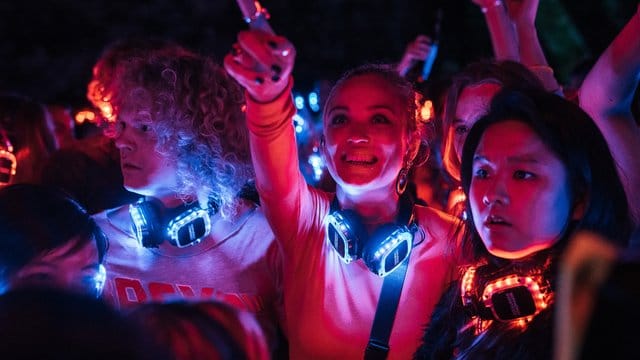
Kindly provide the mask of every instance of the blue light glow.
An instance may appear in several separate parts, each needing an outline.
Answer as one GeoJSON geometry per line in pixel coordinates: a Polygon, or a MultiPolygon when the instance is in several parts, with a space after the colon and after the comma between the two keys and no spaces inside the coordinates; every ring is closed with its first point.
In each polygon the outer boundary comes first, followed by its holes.
{"type": "Polygon", "coordinates": [[[310,92],[308,96],[308,99],[309,105],[312,111],[317,112],[320,110],[319,103],[318,94],[315,92],[310,92]]]}

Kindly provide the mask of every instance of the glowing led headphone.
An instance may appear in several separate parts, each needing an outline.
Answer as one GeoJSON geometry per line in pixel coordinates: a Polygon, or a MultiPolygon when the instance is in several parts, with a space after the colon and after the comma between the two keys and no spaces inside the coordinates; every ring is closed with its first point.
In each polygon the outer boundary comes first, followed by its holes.
{"type": "Polygon", "coordinates": [[[466,270],[460,283],[463,306],[469,311],[472,316],[477,316],[484,320],[495,320],[503,322],[510,322],[515,321],[520,325],[524,325],[531,321],[534,317],[549,306],[553,299],[553,293],[549,284],[541,272],[521,273],[492,271],[493,266],[487,265],[476,267],[471,267],[466,270]]]}
{"type": "Polygon", "coordinates": [[[169,209],[165,208],[161,202],[155,199],[146,200],[142,199],[136,203],[130,205],[129,210],[132,221],[133,230],[137,240],[144,247],[157,247],[165,240],[177,247],[182,248],[197,244],[211,232],[211,223],[210,216],[216,211],[211,207],[205,209],[201,208],[197,202],[189,205],[185,204],[178,207],[169,209]]]}
{"type": "Polygon", "coordinates": [[[0,186],[9,184],[16,173],[17,163],[16,158],[13,152],[14,150],[12,145],[4,129],[0,129],[0,186]]]}
{"type": "Polygon", "coordinates": [[[383,277],[394,271],[408,257],[413,246],[414,235],[417,231],[418,227],[413,218],[413,204],[407,197],[401,197],[400,202],[400,207],[396,223],[388,223],[379,227],[369,236],[357,213],[351,210],[340,210],[336,197],[332,202],[330,212],[327,218],[326,233],[327,239],[343,261],[347,264],[355,260],[362,258],[369,269],[376,274],[383,277]]]}

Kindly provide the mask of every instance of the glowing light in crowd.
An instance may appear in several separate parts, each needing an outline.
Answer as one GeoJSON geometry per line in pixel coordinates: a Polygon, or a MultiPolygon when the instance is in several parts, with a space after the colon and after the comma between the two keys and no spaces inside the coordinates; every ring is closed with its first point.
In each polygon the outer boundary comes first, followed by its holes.
{"type": "Polygon", "coordinates": [[[298,110],[302,110],[303,109],[305,105],[305,101],[303,96],[297,95],[294,98],[294,102],[296,107],[298,110]]]}
{"type": "Polygon", "coordinates": [[[294,124],[296,133],[302,133],[304,129],[305,121],[303,117],[297,114],[296,113],[293,117],[294,124]]]}
{"type": "Polygon", "coordinates": [[[320,110],[318,98],[318,94],[315,92],[310,92],[308,96],[309,107],[310,107],[312,111],[317,112],[320,110]]]}
{"type": "Polygon", "coordinates": [[[424,122],[429,122],[433,120],[434,115],[434,111],[433,104],[431,100],[426,100],[423,104],[421,108],[420,113],[421,117],[424,122]]]}
{"type": "Polygon", "coordinates": [[[321,179],[323,172],[324,166],[325,168],[324,162],[321,156],[314,149],[314,153],[311,154],[308,158],[308,163],[312,166],[313,170],[313,176],[315,181],[319,181],[321,179]]]}
{"type": "Polygon", "coordinates": [[[75,122],[78,124],[82,124],[86,121],[91,123],[95,123],[97,120],[96,113],[90,110],[82,110],[78,112],[77,112],[75,116],[75,122]]]}

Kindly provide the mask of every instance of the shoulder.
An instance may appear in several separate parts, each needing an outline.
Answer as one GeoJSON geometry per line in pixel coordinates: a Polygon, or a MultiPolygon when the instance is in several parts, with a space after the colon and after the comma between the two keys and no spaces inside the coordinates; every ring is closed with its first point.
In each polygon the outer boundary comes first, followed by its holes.
{"type": "Polygon", "coordinates": [[[105,210],[104,210],[91,216],[101,227],[107,225],[119,228],[129,228],[131,224],[131,221],[129,213],[129,204],[105,210]]]}
{"type": "Polygon", "coordinates": [[[464,228],[464,223],[456,217],[452,215],[431,207],[416,205],[414,209],[416,220],[421,227],[432,237],[440,239],[451,238],[457,238],[464,228]]]}
{"type": "Polygon", "coordinates": [[[249,200],[242,199],[237,203],[236,214],[233,218],[223,222],[226,224],[229,231],[243,232],[245,234],[252,233],[259,234],[261,238],[268,237],[273,238],[273,234],[270,226],[262,207],[249,200]]]}

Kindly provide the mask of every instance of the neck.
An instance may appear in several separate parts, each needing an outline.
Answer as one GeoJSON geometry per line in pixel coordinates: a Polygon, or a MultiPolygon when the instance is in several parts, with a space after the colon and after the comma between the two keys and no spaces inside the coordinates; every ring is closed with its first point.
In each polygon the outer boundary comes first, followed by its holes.
{"type": "Polygon", "coordinates": [[[184,200],[175,193],[172,193],[165,194],[159,194],[151,196],[144,197],[147,199],[151,198],[159,200],[167,208],[173,208],[182,205],[186,202],[198,201],[195,196],[187,196],[184,200]]]}
{"type": "Polygon", "coordinates": [[[336,194],[342,209],[351,209],[357,212],[360,216],[364,224],[369,225],[376,225],[394,221],[396,217],[398,210],[399,197],[395,191],[374,192],[355,194],[344,192],[342,188],[338,188],[336,194]]]}

